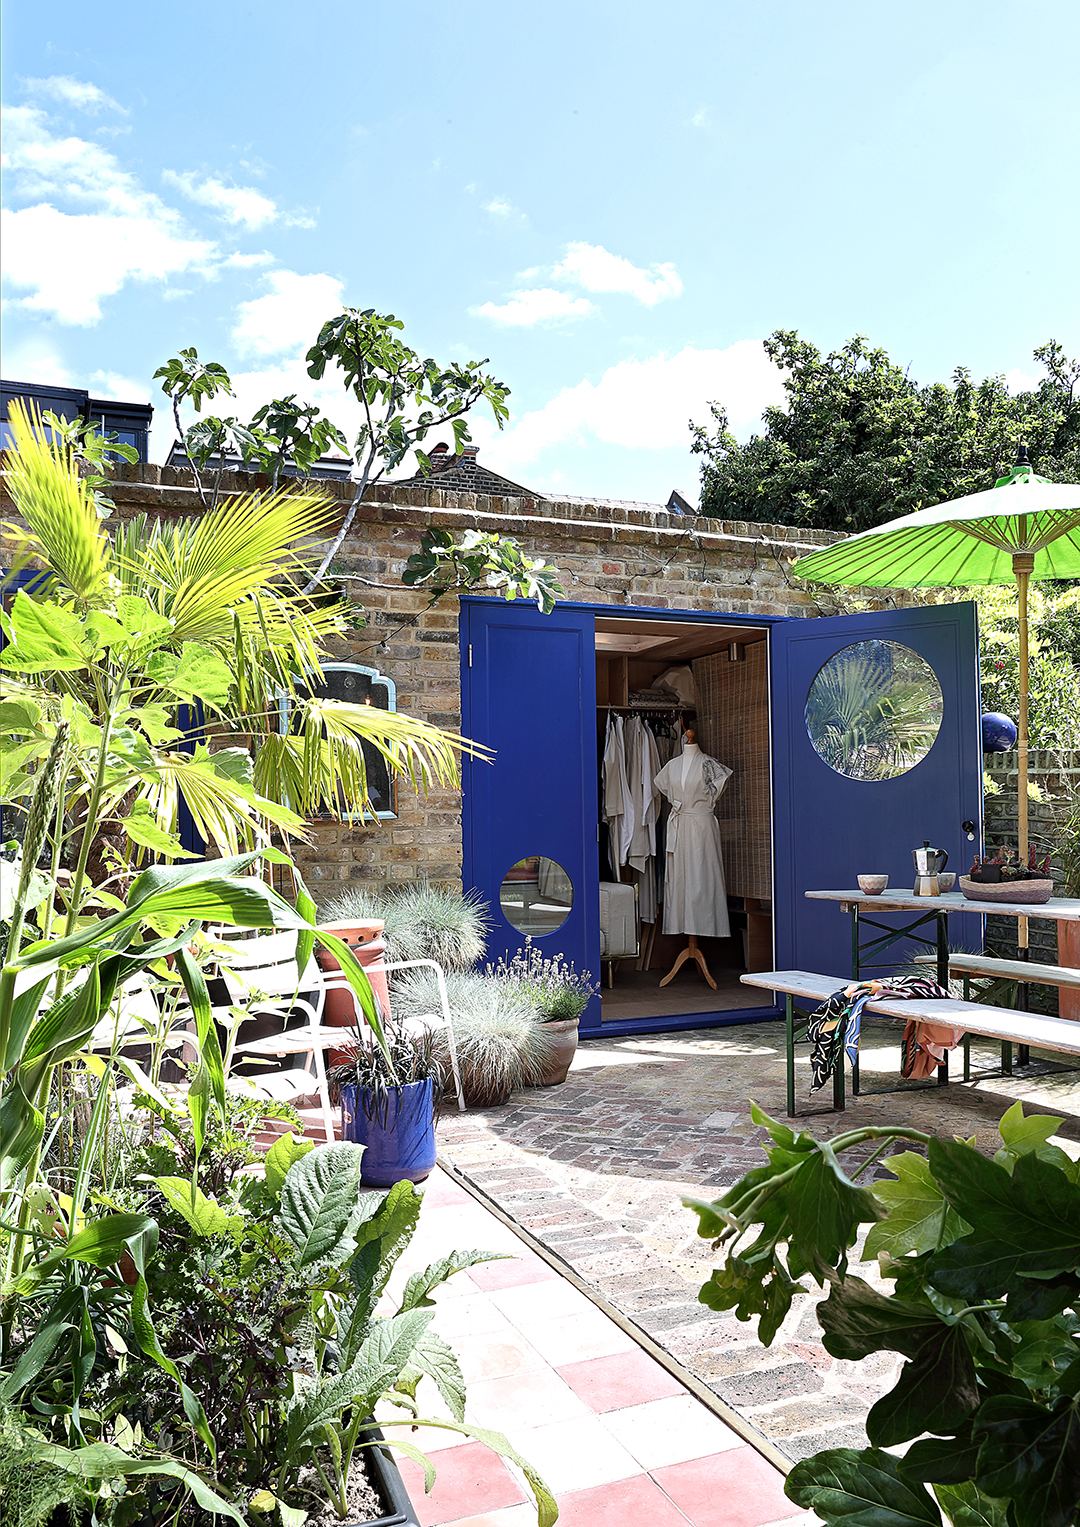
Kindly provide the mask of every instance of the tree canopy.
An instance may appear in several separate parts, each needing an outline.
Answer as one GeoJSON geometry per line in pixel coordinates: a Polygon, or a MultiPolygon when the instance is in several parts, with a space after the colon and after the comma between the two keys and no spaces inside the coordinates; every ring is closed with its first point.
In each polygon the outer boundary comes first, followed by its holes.
{"type": "Polygon", "coordinates": [[[765,341],[766,352],[784,373],[785,406],[766,409],[764,432],[741,445],[730,432],[725,408],[711,404],[715,430],[694,424],[692,450],[701,456],[701,514],[727,519],[784,524],[853,533],[950,498],[987,488],[1012,464],[1018,444],[1025,443],[1038,474],[1055,480],[1080,481],[1080,361],[1067,360],[1062,346],[1053,339],[1033,352],[1047,373],[1033,391],[1012,393],[1002,375],[975,382],[967,368],[957,367],[950,383],[919,384],[861,335],[826,356],[794,331],[778,330],[765,341]]]}

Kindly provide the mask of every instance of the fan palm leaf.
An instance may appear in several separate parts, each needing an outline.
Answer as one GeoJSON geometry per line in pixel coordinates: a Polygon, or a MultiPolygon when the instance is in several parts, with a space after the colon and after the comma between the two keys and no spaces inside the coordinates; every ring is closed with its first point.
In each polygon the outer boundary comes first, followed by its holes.
{"type": "Polygon", "coordinates": [[[79,475],[73,452],[64,441],[50,437],[37,410],[29,414],[18,399],[12,399],[8,416],[15,449],[8,452],[5,477],[9,492],[28,529],[12,526],[21,557],[36,556],[60,577],[77,598],[87,603],[109,593],[111,562],[110,543],[91,494],[79,475]]]}

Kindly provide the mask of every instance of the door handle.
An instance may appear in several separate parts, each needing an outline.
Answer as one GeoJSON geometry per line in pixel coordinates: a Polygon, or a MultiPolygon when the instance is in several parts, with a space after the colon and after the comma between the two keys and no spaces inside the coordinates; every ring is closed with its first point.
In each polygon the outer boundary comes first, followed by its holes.
{"type": "Polygon", "coordinates": [[[976,824],[971,820],[965,820],[961,825],[963,830],[966,834],[969,841],[974,841],[975,837],[975,830],[976,824]]]}

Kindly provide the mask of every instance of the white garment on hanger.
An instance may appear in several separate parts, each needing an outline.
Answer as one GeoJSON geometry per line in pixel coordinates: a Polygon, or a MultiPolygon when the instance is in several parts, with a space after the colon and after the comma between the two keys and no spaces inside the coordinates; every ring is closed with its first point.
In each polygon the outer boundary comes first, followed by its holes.
{"type": "Polygon", "coordinates": [[[629,783],[623,717],[613,712],[609,712],[604,759],[604,815],[609,828],[609,836],[613,865],[616,869],[626,863],[633,835],[635,822],[634,806],[629,783]]]}
{"type": "Polygon", "coordinates": [[[652,730],[637,716],[629,719],[626,730],[626,747],[629,779],[635,814],[635,825],[627,861],[641,876],[639,887],[639,908],[642,922],[654,922],[656,915],[655,876],[653,862],[656,851],[656,826],[660,796],[654,780],[660,765],[652,730]]]}
{"type": "Polygon", "coordinates": [[[671,759],[655,777],[655,784],[672,804],[667,826],[663,932],[716,937],[730,936],[719,826],[712,809],[734,771],[702,752],[698,744],[688,744],[682,755],[671,759]]]}

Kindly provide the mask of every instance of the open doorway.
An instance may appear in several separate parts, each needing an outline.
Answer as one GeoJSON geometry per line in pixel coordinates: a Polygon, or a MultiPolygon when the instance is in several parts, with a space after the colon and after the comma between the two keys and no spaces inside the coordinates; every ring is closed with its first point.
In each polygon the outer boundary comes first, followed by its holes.
{"type": "Polygon", "coordinates": [[[739,983],[743,972],[773,967],[772,876],[772,831],[767,627],[598,614],[595,621],[596,715],[601,901],[602,1023],[623,1023],[771,1006],[770,999],[739,983]],[[703,753],[731,771],[715,804],[723,871],[727,935],[694,937],[700,959],[688,958],[671,974],[690,941],[677,927],[668,856],[672,803],[648,783],[650,757],[662,767],[683,755],[689,729],[703,753]],[[654,831],[633,839],[604,808],[612,803],[612,774],[622,766],[633,779],[638,821],[652,816],[654,831]],[[621,744],[623,763],[611,762],[621,744]]]}

